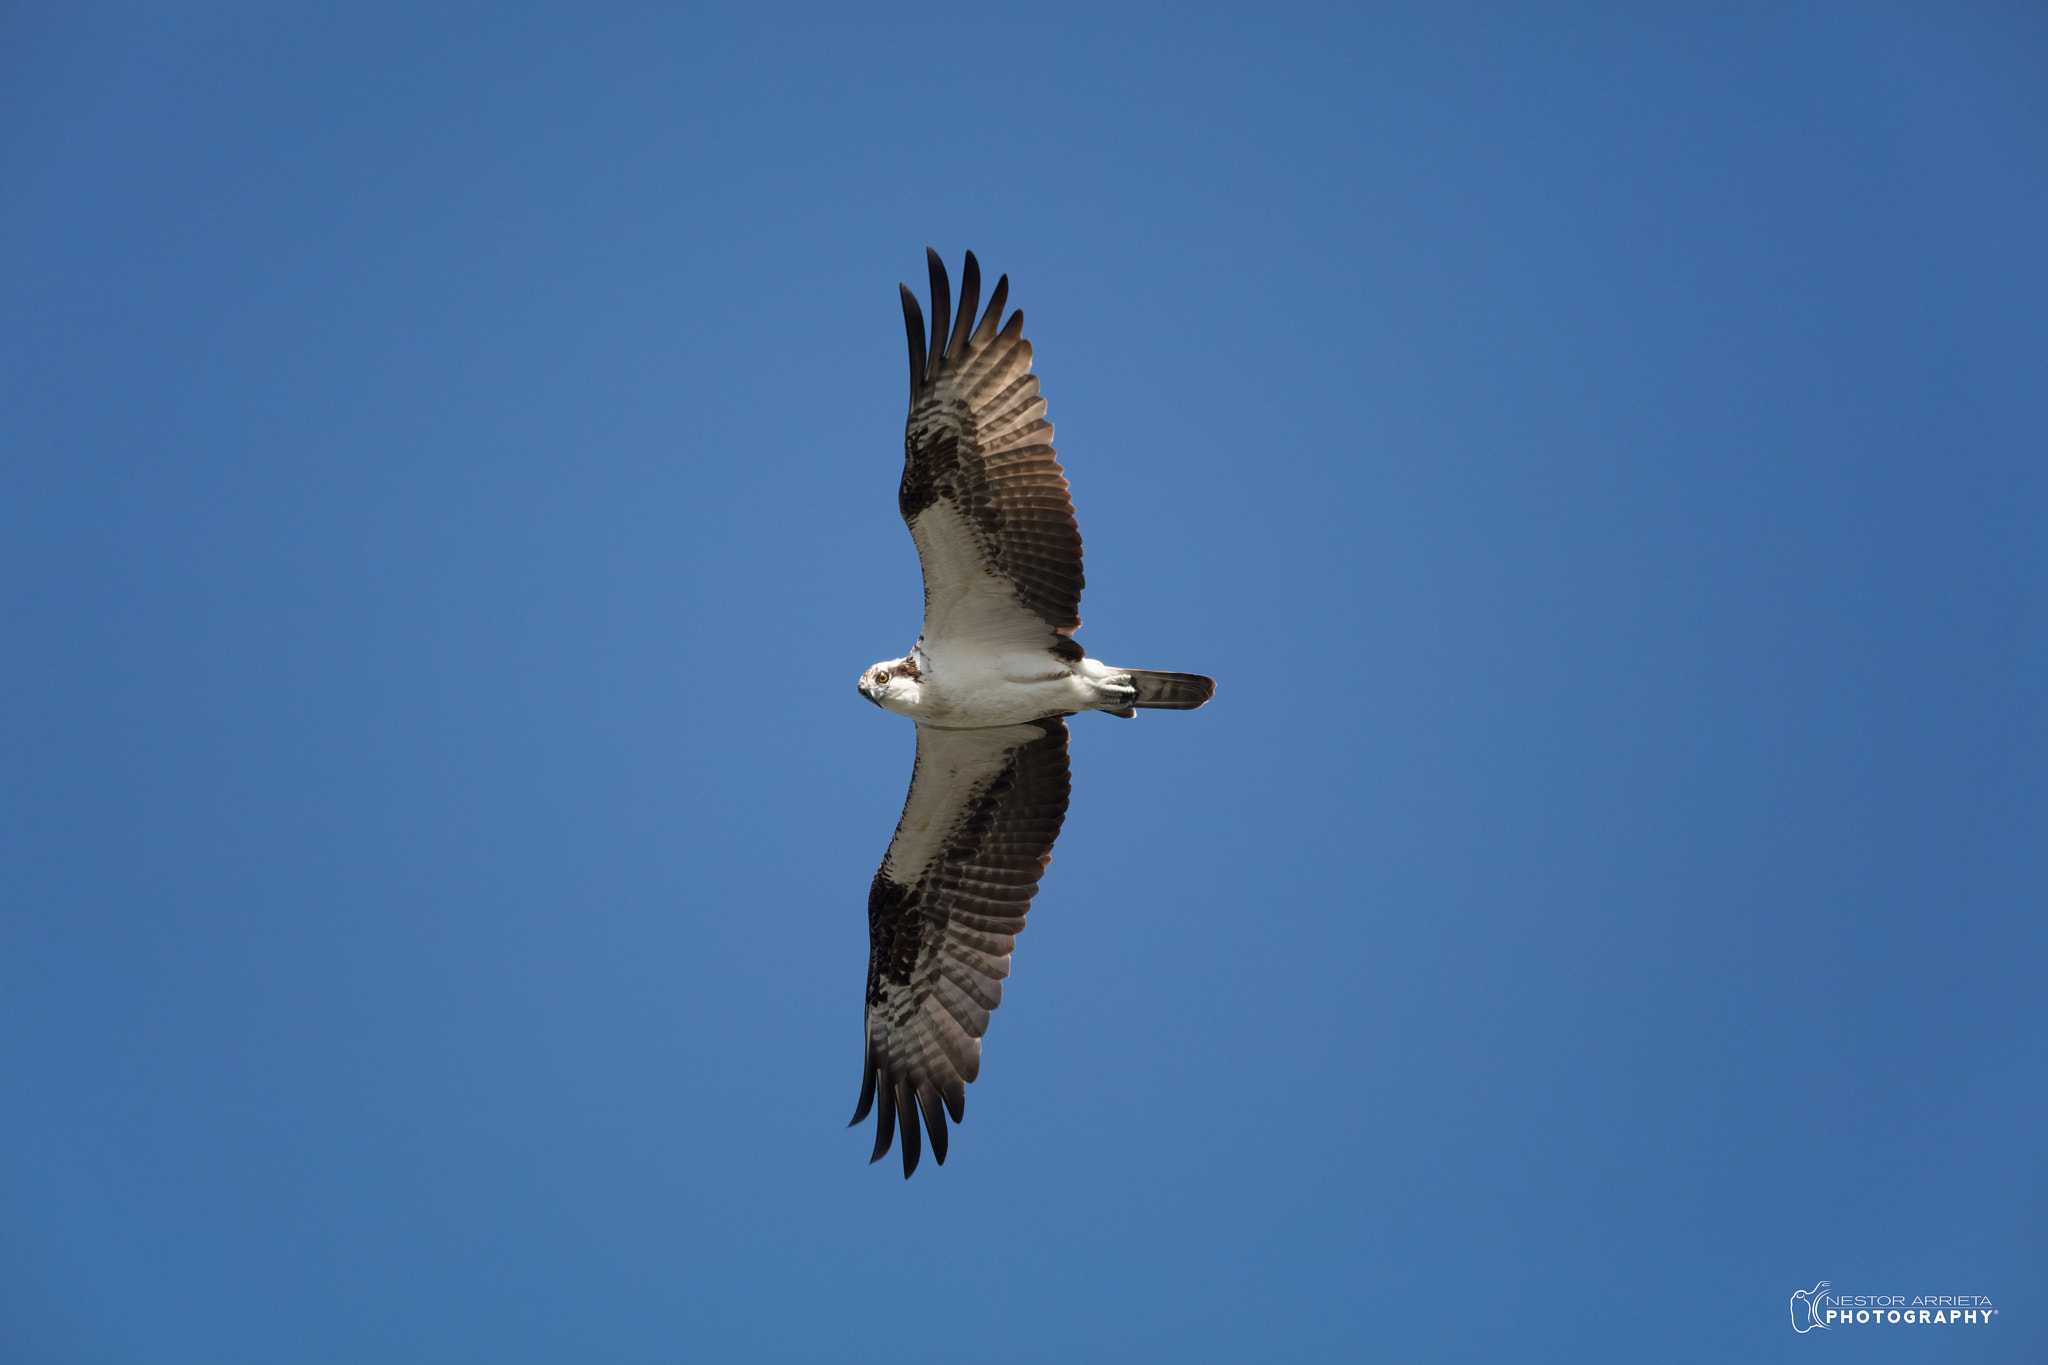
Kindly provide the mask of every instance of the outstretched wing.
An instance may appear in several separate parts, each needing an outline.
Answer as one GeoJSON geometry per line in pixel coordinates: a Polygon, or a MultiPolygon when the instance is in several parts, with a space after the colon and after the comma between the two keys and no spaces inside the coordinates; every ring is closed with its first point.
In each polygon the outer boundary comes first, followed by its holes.
{"type": "Polygon", "coordinates": [[[966,730],[918,726],[915,767],[904,812],[869,894],[871,954],[867,991],[864,1075],[854,1125],[880,1100],[874,1161],[885,1155],[899,1126],[906,1179],[920,1160],[917,1114],[921,1109],[935,1158],[943,1165],[947,1149],[946,1113],[957,1123],[964,1113],[964,1087],[978,1075],[981,1038],[1000,999],[1011,952],[1063,821],[1069,798],[1068,731],[1061,718],[1020,725],[966,730]]]}
{"type": "Polygon", "coordinates": [[[1064,474],[1056,458],[1037,378],[1030,373],[1032,346],[1022,335],[1022,311],[997,328],[1008,291],[1007,276],[999,280],[978,325],[973,325],[980,287],[979,266],[971,252],[965,257],[959,313],[949,319],[950,288],[943,263],[928,249],[933,311],[928,348],[920,304],[906,285],[901,290],[909,347],[911,394],[899,505],[920,552],[926,597],[924,639],[929,642],[1041,643],[1056,648],[1080,624],[1078,605],[1083,586],[1081,541],[1064,474]]]}

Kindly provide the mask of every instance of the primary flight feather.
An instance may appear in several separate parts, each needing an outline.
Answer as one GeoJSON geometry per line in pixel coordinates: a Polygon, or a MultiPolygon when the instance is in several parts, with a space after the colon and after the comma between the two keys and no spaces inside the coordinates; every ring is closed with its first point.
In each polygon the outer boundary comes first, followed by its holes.
{"type": "Polygon", "coordinates": [[[957,315],[943,262],[927,251],[933,310],[928,340],[919,302],[906,285],[900,290],[909,343],[911,389],[899,507],[919,552],[925,592],[924,628],[909,655],[869,667],[858,683],[868,701],[917,722],[916,759],[904,812],[870,890],[865,1059],[855,1125],[879,1107],[873,1161],[883,1158],[899,1131],[906,1179],[920,1162],[919,1114],[937,1161],[947,1155],[947,1118],[962,1120],[965,1086],[978,1076],[981,1038],[1001,997],[1012,951],[1068,807],[1067,715],[1090,710],[1130,718],[1137,708],[1194,709],[1213,696],[1214,682],[1199,675],[1119,669],[1091,660],[1073,639],[1083,581],[1081,540],[1018,311],[1001,320],[1009,282],[1000,278],[977,325],[980,267],[967,253],[957,315]]]}

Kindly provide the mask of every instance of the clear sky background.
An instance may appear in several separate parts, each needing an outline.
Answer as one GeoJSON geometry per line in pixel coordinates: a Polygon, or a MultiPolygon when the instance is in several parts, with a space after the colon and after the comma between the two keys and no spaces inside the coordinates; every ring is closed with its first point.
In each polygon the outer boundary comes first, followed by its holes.
{"type": "Polygon", "coordinates": [[[0,1354],[24,1365],[749,1360],[2040,1360],[2048,1349],[2048,14],[2003,4],[1653,6],[532,8],[391,6],[9,6],[0,34],[0,1354]],[[855,694],[857,673],[916,637],[917,563],[894,506],[906,381],[896,282],[921,283],[925,245],[1012,276],[1088,541],[1085,644],[1114,662],[1216,675],[1208,709],[1074,722],[1075,798],[948,1160],[906,1182],[854,1132],[868,884],[903,800],[913,732],[855,694]],[[1989,1296],[1992,1326],[1791,1333],[1788,1296],[1825,1278],[1842,1293],[1989,1296]]]}

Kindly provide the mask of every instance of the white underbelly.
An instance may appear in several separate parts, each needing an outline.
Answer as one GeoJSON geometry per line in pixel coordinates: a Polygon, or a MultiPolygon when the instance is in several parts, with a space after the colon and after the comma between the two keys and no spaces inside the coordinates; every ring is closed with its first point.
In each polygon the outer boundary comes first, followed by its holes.
{"type": "Polygon", "coordinates": [[[1047,651],[932,651],[927,647],[925,669],[913,717],[923,723],[956,728],[974,728],[1015,724],[1085,709],[1094,695],[1090,687],[1047,651]]]}

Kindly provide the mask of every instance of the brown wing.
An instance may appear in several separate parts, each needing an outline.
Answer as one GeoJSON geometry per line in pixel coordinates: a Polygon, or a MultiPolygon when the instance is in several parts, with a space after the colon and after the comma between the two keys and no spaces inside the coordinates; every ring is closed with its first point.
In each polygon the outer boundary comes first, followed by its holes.
{"type": "Polygon", "coordinates": [[[1063,471],[1057,461],[1036,376],[1031,374],[1032,344],[1023,337],[1021,310],[997,327],[1008,290],[1007,276],[999,280],[979,324],[972,326],[980,288],[979,266],[971,252],[965,258],[959,312],[949,320],[950,287],[941,259],[928,249],[933,312],[928,348],[920,304],[906,285],[901,290],[910,354],[911,394],[899,507],[918,544],[926,582],[926,630],[1013,633],[1015,623],[989,622],[986,607],[949,614],[948,605],[974,590],[966,580],[982,572],[1006,585],[1009,601],[1035,619],[1033,627],[1063,636],[1076,629],[1083,582],[1081,540],[1063,471]]]}
{"type": "Polygon", "coordinates": [[[864,1120],[879,1095],[878,1131],[871,1161],[882,1159],[900,1127],[906,1179],[920,1160],[917,1114],[921,1109],[935,1158],[943,1165],[947,1149],[946,1113],[957,1123],[964,1117],[964,1087],[978,1076],[981,1038],[998,1003],[1014,944],[1062,824],[1070,791],[1065,721],[1054,718],[1021,725],[967,730],[918,726],[917,755],[905,811],[869,893],[871,956],[867,990],[864,1074],[854,1125],[864,1120]]]}

